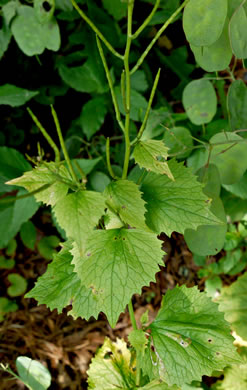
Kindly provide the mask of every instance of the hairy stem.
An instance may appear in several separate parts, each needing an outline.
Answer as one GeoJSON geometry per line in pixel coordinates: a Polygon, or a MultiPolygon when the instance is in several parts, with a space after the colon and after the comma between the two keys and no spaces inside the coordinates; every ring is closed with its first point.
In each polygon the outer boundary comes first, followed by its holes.
{"type": "Polygon", "coordinates": [[[41,124],[38,119],[33,113],[30,108],[27,108],[27,110],[29,114],[40,131],[51,147],[54,151],[55,155],[55,162],[60,162],[60,155],[59,150],[57,146],[50,136],[41,124]]]}
{"type": "Polygon", "coordinates": [[[116,116],[116,119],[119,125],[123,132],[124,132],[124,126],[122,122],[118,104],[116,96],[113,85],[112,79],[110,73],[105,57],[102,46],[100,40],[96,34],[96,40],[99,52],[104,68],[108,82],[111,94],[116,116]]]}
{"type": "Polygon", "coordinates": [[[147,47],[146,49],[138,60],[136,64],[132,69],[130,73],[131,74],[135,73],[141,65],[146,57],[149,53],[152,48],[161,35],[166,29],[174,20],[177,16],[183,9],[190,0],[185,0],[181,5],[171,16],[158,31],[155,36],[147,47]]]}
{"type": "Polygon", "coordinates": [[[74,170],[70,159],[66,148],[65,143],[63,138],[61,129],[59,121],[55,110],[51,104],[51,110],[54,121],[59,139],[62,150],[66,161],[71,175],[75,183],[78,183],[78,180],[74,170]]]}
{"type": "Polygon", "coordinates": [[[128,308],[131,321],[133,329],[136,330],[138,329],[136,321],[134,314],[134,311],[133,307],[132,300],[131,300],[128,305],[128,308]]]}
{"type": "Polygon", "coordinates": [[[125,155],[122,179],[126,179],[128,172],[129,161],[130,155],[130,141],[129,137],[130,119],[131,97],[131,84],[130,77],[129,58],[130,50],[132,39],[132,20],[134,4],[134,0],[129,0],[128,5],[128,11],[127,34],[127,39],[125,52],[124,57],[125,80],[126,94],[126,105],[125,128],[125,133],[124,131],[125,139],[125,155]]]}
{"type": "Polygon", "coordinates": [[[85,21],[92,29],[96,34],[104,43],[109,50],[117,57],[123,60],[123,56],[117,52],[100,31],[86,14],[82,11],[78,5],[75,0],[71,0],[72,3],[74,7],[80,15],[85,21]]]}
{"type": "Polygon", "coordinates": [[[53,182],[45,184],[37,189],[22,195],[14,197],[8,196],[10,197],[5,197],[0,199],[0,203],[13,203],[16,201],[30,197],[36,194],[45,190],[55,183],[55,181],[53,181],[53,182]]]}

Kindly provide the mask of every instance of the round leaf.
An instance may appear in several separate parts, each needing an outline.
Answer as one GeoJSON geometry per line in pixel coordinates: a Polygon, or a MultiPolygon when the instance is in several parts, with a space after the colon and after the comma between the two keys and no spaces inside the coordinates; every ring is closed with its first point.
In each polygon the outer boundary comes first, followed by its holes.
{"type": "MultiPolygon", "coordinates": [[[[247,129],[247,88],[245,84],[242,80],[235,80],[230,86],[228,93],[227,99],[228,109],[230,120],[231,128],[233,131],[239,129],[247,129]]],[[[242,133],[243,137],[246,133],[242,133]]]]}
{"type": "Polygon", "coordinates": [[[174,127],[165,132],[164,138],[164,142],[165,144],[169,149],[168,154],[170,155],[174,155],[176,154],[177,159],[183,159],[187,157],[188,157],[191,152],[191,148],[193,147],[193,142],[190,131],[187,128],[183,127],[174,127]]]}
{"type": "Polygon", "coordinates": [[[227,0],[190,0],[186,6],[184,12],[183,21],[183,25],[186,36],[188,41],[192,44],[196,46],[209,46],[213,44],[220,36],[222,32],[227,14],[227,0]]]}
{"type": "Polygon", "coordinates": [[[247,29],[246,31],[247,18],[245,10],[242,6],[238,8],[237,8],[232,17],[230,21],[229,27],[230,39],[232,50],[236,57],[242,59],[247,58],[247,29]]]}
{"type": "Polygon", "coordinates": [[[16,361],[16,367],[21,380],[32,389],[39,390],[47,390],[51,383],[51,376],[47,368],[37,361],[33,360],[28,357],[23,356],[19,356],[16,361]]]}
{"type": "Polygon", "coordinates": [[[185,88],[183,92],[183,96],[182,101],[187,114],[192,123],[199,125],[209,123],[213,118],[216,113],[217,105],[217,99],[215,91],[210,81],[203,79],[199,80],[195,80],[189,83],[185,88]]]}
{"type": "Polygon", "coordinates": [[[14,273],[8,275],[8,279],[11,284],[11,285],[7,290],[9,296],[14,297],[22,295],[26,290],[27,286],[27,282],[21,275],[14,273]]]}

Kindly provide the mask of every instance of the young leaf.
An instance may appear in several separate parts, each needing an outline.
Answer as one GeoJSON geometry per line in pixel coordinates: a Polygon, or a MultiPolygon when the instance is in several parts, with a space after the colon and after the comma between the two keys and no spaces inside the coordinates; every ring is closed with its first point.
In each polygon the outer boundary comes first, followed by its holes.
{"type": "Polygon", "coordinates": [[[11,285],[7,290],[9,296],[14,297],[22,295],[26,290],[27,286],[27,282],[25,278],[24,278],[20,275],[16,273],[13,273],[8,275],[8,279],[11,284],[11,285]]]}
{"type": "Polygon", "coordinates": [[[190,169],[183,166],[183,163],[178,163],[174,160],[167,162],[174,177],[174,181],[169,180],[166,176],[157,175],[150,172],[144,180],[141,189],[143,193],[143,199],[147,202],[146,209],[147,207],[146,222],[149,227],[158,234],[165,232],[169,237],[174,230],[183,234],[185,230],[189,228],[196,229],[201,225],[216,225],[221,223],[209,210],[210,202],[209,198],[202,192],[202,186],[197,180],[190,169]]]}
{"type": "Polygon", "coordinates": [[[60,36],[59,27],[55,19],[53,18],[45,23],[41,23],[36,16],[36,13],[33,7],[23,5],[18,8],[18,15],[13,21],[11,25],[11,29],[14,37],[19,47],[27,56],[31,56],[43,53],[46,48],[50,50],[57,51],[60,46],[60,36]]]}
{"type": "Polygon", "coordinates": [[[105,116],[107,112],[107,108],[105,104],[105,98],[103,97],[96,97],[87,102],[83,107],[78,123],[81,125],[83,133],[86,135],[88,140],[90,140],[93,135],[99,130],[101,126],[104,122],[105,116]]]}
{"type": "Polygon", "coordinates": [[[12,107],[16,107],[20,106],[24,104],[35,96],[40,93],[37,91],[31,91],[21,88],[15,86],[10,84],[6,84],[1,86],[0,87],[0,105],[9,105],[12,107]]]}
{"type": "Polygon", "coordinates": [[[49,187],[35,194],[36,201],[41,201],[46,204],[54,206],[59,200],[66,196],[69,186],[67,183],[71,178],[66,168],[62,165],[58,165],[52,162],[37,167],[31,171],[25,172],[23,176],[20,177],[7,182],[6,184],[21,186],[25,188],[30,192],[39,189],[45,185],[50,185],[49,187]]]}
{"type": "MultiPolygon", "coordinates": [[[[247,108],[246,110],[247,102],[247,88],[245,84],[242,80],[235,80],[230,86],[228,91],[227,100],[228,109],[230,121],[231,129],[234,131],[240,129],[247,129],[247,108]]],[[[244,132],[242,135],[244,136],[244,132]]]]}
{"type": "Polygon", "coordinates": [[[182,99],[184,107],[189,118],[194,125],[199,125],[209,123],[213,118],[216,113],[217,107],[217,99],[215,91],[210,81],[205,79],[201,79],[199,80],[194,80],[187,84],[184,90],[182,99]]]}
{"type": "Polygon", "coordinates": [[[155,234],[135,229],[113,229],[109,230],[94,230],[87,240],[84,256],[80,255],[76,245],[72,252],[74,256],[73,263],[83,285],[91,289],[94,299],[99,301],[99,305],[101,309],[106,315],[112,327],[114,327],[120,314],[130,300],[133,294],[140,293],[142,286],[149,285],[149,283],[155,279],[155,273],[159,271],[158,264],[162,264],[161,261],[163,253],[161,249],[161,245],[155,234]]]}
{"type": "Polygon", "coordinates": [[[234,338],[230,334],[229,324],[224,319],[224,314],[218,311],[218,305],[212,301],[205,293],[200,293],[197,287],[189,288],[182,286],[168,291],[163,299],[161,308],[155,320],[150,326],[154,347],[159,357],[163,362],[165,369],[164,375],[166,382],[170,385],[174,384],[181,386],[194,380],[201,380],[201,375],[206,375],[211,376],[213,371],[218,370],[222,370],[226,365],[237,363],[241,361],[233,345],[234,338]]]}
{"type": "Polygon", "coordinates": [[[51,375],[47,368],[37,361],[33,360],[28,357],[23,356],[19,356],[16,360],[16,367],[21,380],[31,389],[40,390],[47,390],[51,383],[51,375]]]}
{"type": "Polygon", "coordinates": [[[106,188],[104,192],[104,195],[106,199],[106,205],[116,213],[122,220],[124,222],[132,227],[143,229],[147,229],[145,222],[144,214],[146,213],[145,202],[141,197],[141,193],[138,188],[136,184],[130,181],[126,180],[119,180],[115,182],[111,182],[106,188]]]}
{"type": "Polygon", "coordinates": [[[115,342],[110,341],[110,339],[106,338],[103,345],[92,360],[89,370],[87,371],[88,377],[88,389],[101,390],[117,389],[122,390],[131,389],[135,389],[135,373],[131,367],[131,354],[127,347],[127,345],[124,341],[119,339],[115,342]]]}
{"type": "Polygon", "coordinates": [[[0,268],[6,269],[10,269],[14,267],[15,265],[15,260],[13,259],[8,259],[3,256],[0,256],[0,268]]]}
{"type": "Polygon", "coordinates": [[[241,276],[229,287],[225,287],[222,289],[222,293],[218,300],[220,304],[219,309],[225,313],[225,319],[231,323],[232,327],[238,335],[247,341],[247,309],[246,305],[247,299],[247,272],[241,276]]]}
{"type": "Polygon", "coordinates": [[[134,149],[133,155],[137,164],[142,168],[146,168],[148,171],[152,171],[158,174],[164,174],[168,176],[171,180],[175,180],[174,179],[168,166],[167,162],[159,161],[157,157],[161,157],[166,160],[168,156],[168,149],[162,141],[154,140],[147,140],[145,141],[139,141],[134,149]]]}
{"type": "Polygon", "coordinates": [[[195,56],[196,61],[202,68],[208,72],[220,71],[227,68],[231,60],[232,56],[232,52],[229,39],[228,32],[228,17],[221,35],[218,40],[209,46],[197,47],[199,46],[190,45],[193,52],[195,56]]]}
{"type": "Polygon", "coordinates": [[[18,305],[14,302],[5,297],[0,297],[0,322],[4,320],[5,313],[6,314],[11,312],[15,312],[17,309],[18,311],[18,305]]]}
{"type": "Polygon", "coordinates": [[[227,1],[223,0],[190,0],[186,6],[184,11],[183,20],[183,26],[186,36],[187,40],[192,44],[196,46],[209,46],[213,44],[220,36],[222,32],[227,14],[227,1]]]}
{"type": "Polygon", "coordinates": [[[84,246],[88,233],[97,225],[100,218],[104,213],[105,203],[103,196],[99,193],[91,191],[78,191],[68,195],[59,201],[54,208],[54,213],[58,223],[65,231],[67,237],[75,240],[80,251],[83,251],[84,246]]]}
{"type": "Polygon", "coordinates": [[[54,253],[56,246],[57,248],[61,240],[56,236],[52,235],[50,236],[46,236],[41,239],[38,243],[37,247],[39,252],[45,259],[50,260],[51,260],[54,253]]]}
{"type": "Polygon", "coordinates": [[[131,344],[135,349],[138,352],[142,354],[144,351],[146,347],[148,341],[145,335],[145,332],[141,329],[132,330],[128,336],[128,339],[131,344]]]}

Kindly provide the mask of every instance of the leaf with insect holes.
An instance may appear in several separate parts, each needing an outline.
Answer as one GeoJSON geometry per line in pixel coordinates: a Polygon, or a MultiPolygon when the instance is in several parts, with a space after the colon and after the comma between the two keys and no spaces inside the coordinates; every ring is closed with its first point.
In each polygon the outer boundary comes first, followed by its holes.
{"type": "Polygon", "coordinates": [[[148,229],[145,223],[145,219],[144,214],[146,213],[145,202],[142,198],[138,186],[133,182],[126,180],[119,180],[111,183],[105,188],[104,195],[106,199],[106,205],[118,215],[122,221],[132,227],[143,229],[148,229]]]}
{"type": "Polygon", "coordinates": [[[149,173],[142,183],[141,190],[143,193],[143,199],[147,202],[146,206],[147,210],[146,218],[146,222],[149,228],[159,234],[163,232],[170,236],[173,231],[175,231],[183,234],[185,230],[189,228],[194,229],[201,225],[215,225],[223,223],[215,217],[210,210],[210,200],[202,191],[202,184],[198,182],[196,176],[192,175],[192,170],[183,166],[183,163],[178,163],[174,160],[170,160],[168,164],[175,180],[171,181],[166,175],[157,175],[153,173],[149,173]]]}
{"type": "Polygon", "coordinates": [[[168,176],[172,180],[174,180],[173,176],[170,170],[166,161],[161,161],[157,158],[161,157],[166,160],[168,156],[168,149],[162,141],[152,140],[147,140],[145,141],[139,141],[135,147],[133,154],[136,162],[140,167],[149,170],[147,171],[152,171],[158,174],[164,174],[168,176]]]}
{"type": "Polygon", "coordinates": [[[72,179],[71,178],[66,168],[62,165],[58,165],[54,162],[50,162],[35,168],[31,171],[25,172],[23,176],[17,178],[9,181],[5,184],[21,186],[30,192],[40,189],[42,186],[46,185],[49,187],[39,192],[34,195],[37,201],[41,201],[47,205],[54,205],[67,194],[69,187],[68,181],[72,179]]]}
{"type": "Polygon", "coordinates": [[[68,195],[59,201],[54,208],[54,213],[58,224],[65,230],[67,238],[71,238],[76,241],[80,252],[83,251],[84,244],[86,240],[86,237],[91,230],[98,224],[99,220],[104,213],[105,205],[105,201],[102,194],[92,191],[87,191],[81,190],[68,195]]]}
{"type": "Polygon", "coordinates": [[[230,364],[234,364],[242,362],[233,344],[234,338],[231,336],[229,324],[224,320],[224,314],[218,311],[218,305],[212,301],[205,293],[201,293],[197,287],[189,288],[185,286],[181,286],[167,292],[163,299],[161,308],[155,320],[150,326],[153,343],[156,353],[163,362],[165,369],[163,373],[165,381],[170,385],[176,385],[181,386],[196,380],[200,381],[203,375],[211,376],[213,371],[220,370],[230,364]]]}
{"type": "Polygon", "coordinates": [[[87,240],[84,255],[80,255],[76,244],[72,252],[74,256],[73,263],[83,285],[91,289],[95,300],[99,301],[101,309],[106,315],[111,326],[114,327],[120,314],[129,302],[133,294],[140,293],[143,286],[149,285],[150,282],[155,280],[155,275],[159,270],[158,264],[164,265],[162,261],[162,257],[164,253],[161,249],[161,243],[155,234],[135,229],[113,229],[109,230],[96,230],[91,233],[87,240]]]}
{"type": "Polygon", "coordinates": [[[229,287],[224,287],[221,294],[219,298],[219,302],[220,304],[219,309],[225,313],[225,319],[231,323],[232,327],[240,337],[247,341],[247,287],[247,271],[245,274],[241,276],[229,287]]]}

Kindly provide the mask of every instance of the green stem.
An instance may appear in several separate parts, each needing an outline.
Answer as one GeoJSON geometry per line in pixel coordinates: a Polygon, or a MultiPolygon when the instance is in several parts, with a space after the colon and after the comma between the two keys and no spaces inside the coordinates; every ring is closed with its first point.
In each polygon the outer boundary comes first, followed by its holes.
{"type": "Polygon", "coordinates": [[[116,116],[116,119],[119,125],[123,132],[124,132],[124,126],[121,120],[121,117],[117,100],[114,90],[112,79],[110,73],[105,57],[102,46],[100,40],[96,34],[96,40],[98,48],[100,55],[104,68],[108,82],[110,88],[111,94],[116,116]]]}
{"type": "Polygon", "coordinates": [[[149,53],[152,48],[161,35],[166,29],[174,20],[177,16],[183,9],[190,0],[185,0],[181,5],[171,16],[158,31],[155,36],[147,47],[146,49],[141,56],[134,67],[132,69],[130,73],[131,75],[136,72],[136,71],[141,65],[146,57],[149,53]]]}
{"type": "Polygon", "coordinates": [[[0,199],[0,203],[12,203],[16,201],[30,197],[36,194],[45,190],[55,183],[55,181],[52,181],[54,182],[48,183],[42,186],[37,189],[27,193],[27,194],[22,195],[15,197],[8,197],[2,198],[0,199]]]}
{"type": "Polygon", "coordinates": [[[138,329],[136,321],[134,314],[133,303],[132,305],[132,300],[131,300],[128,305],[128,307],[130,318],[132,325],[133,329],[136,330],[138,329]]]}
{"type": "Polygon", "coordinates": [[[129,60],[129,56],[132,39],[132,20],[134,4],[134,0],[129,0],[128,5],[128,11],[127,34],[127,39],[125,52],[124,57],[125,81],[126,79],[126,105],[125,128],[125,133],[124,131],[125,139],[125,152],[124,165],[123,170],[122,179],[126,179],[128,172],[129,161],[130,155],[130,141],[129,137],[130,119],[131,97],[131,84],[130,77],[129,60]]]}
{"type": "Polygon", "coordinates": [[[132,36],[132,40],[136,39],[149,23],[154,15],[156,11],[159,6],[160,2],[160,0],[156,0],[156,2],[150,14],[149,15],[138,29],[132,36]]]}
{"type": "Polygon", "coordinates": [[[107,166],[110,176],[114,179],[116,178],[111,165],[110,158],[110,141],[109,137],[107,137],[106,144],[106,156],[107,166]]]}
{"type": "Polygon", "coordinates": [[[123,60],[123,56],[117,52],[107,40],[97,27],[95,25],[79,7],[76,2],[75,0],[71,0],[72,3],[74,7],[80,15],[85,21],[92,29],[96,34],[104,43],[109,50],[117,57],[123,60]]]}
{"type": "Polygon", "coordinates": [[[47,132],[41,124],[38,119],[33,113],[30,108],[27,108],[27,110],[29,114],[40,131],[51,147],[54,151],[55,155],[55,162],[60,162],[60,155],[59,150],[55,143],[47,132]]]}
{"type": "Polygon", "coordinates": [[[59,139],[62,150],[66,161],[71,175],[75,183],[78,183],[78,180],[74,170],[70,159],[65,145],[61,130],[60,124],[55,110],[51,104],[51,110],[54,121],[59,139]]]}
{"type": "Polygon", "coordinates": [[[148,104],[143,122],[142,123],[141,127],[135,140],[131,142],[131,146],[135,144],[138,140],[140,140],[144,131],[146,127],[147,122],[151,108],[155,94],[159,80],[160,76],[160,72],[161,70],[160,67],[156,75],[153,86],[151,92],[148,104]]]}

